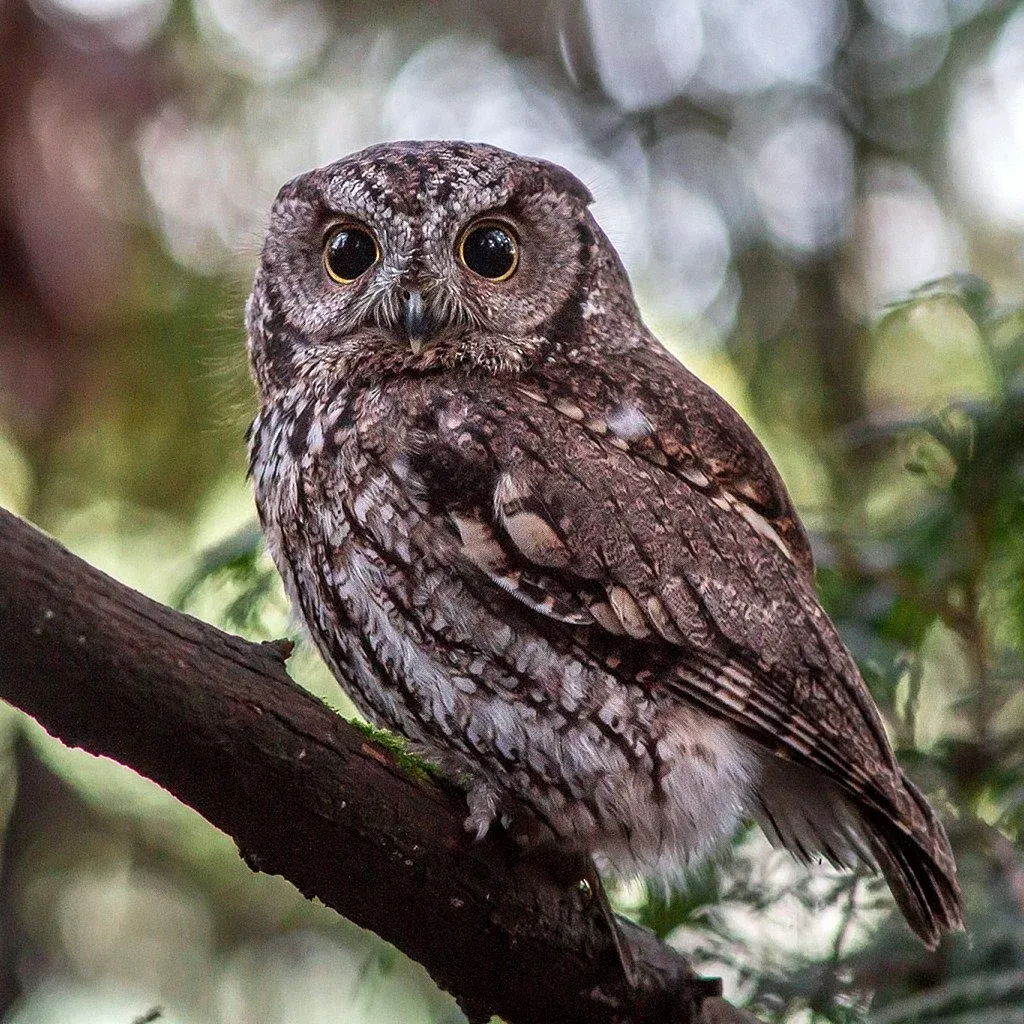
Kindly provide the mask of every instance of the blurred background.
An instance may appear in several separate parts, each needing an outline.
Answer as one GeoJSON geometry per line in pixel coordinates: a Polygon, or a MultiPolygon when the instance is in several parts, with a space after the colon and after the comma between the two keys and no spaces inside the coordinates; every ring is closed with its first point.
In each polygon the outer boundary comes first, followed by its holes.
{"type": "MultiPolygon", "coordinates": [[[[489,142],[565,164],[593,189],[596,214],[629,267],[647,321],[684,361],[737,405],[769,446],[814,537],[820,589],[882,707],[901,758],[946,816],[961,867],[971,930],[929,955],[910,937],[878,882],[798,867],[749,830],[671,896],[635,883],[615,890],[616,905],[694,955],[699,970],[724,975],[728,996],[774,1022],[1017,1024],[1024,1020],[1024,187],[1024,5],[994,0],[442,0],[421,3],[354,0],[4,0],[0,5],[0,503],[33,520],[103,570],[159,599],[256,638],[296,633],[255,531],[242,439],[253,405],[243,351],[242,312],[271,198],[288,177],[381,139],[458,137],[489,142]]],[[[0,1018],[7,1024],[455,1022],[464,1018],[416,965],[275,878],[250,874],[230,841],[160,790],[119,766],[63,749],[17,712],[0,707],[0,1018]]],[[[346,715],[352,709],[308,649],[291,660],[293,673],[346,715]]]]}

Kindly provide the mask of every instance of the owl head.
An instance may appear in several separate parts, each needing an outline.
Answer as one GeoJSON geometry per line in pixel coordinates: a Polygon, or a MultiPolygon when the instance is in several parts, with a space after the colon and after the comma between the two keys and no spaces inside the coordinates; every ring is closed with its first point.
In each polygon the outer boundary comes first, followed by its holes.
{"type": "Polygon", "coordinates": [[[617,258],[587,209],[592,197],[584,185],[564,168],[485,145],[456,142],[396,142],[372,147],[289,181],[276,197],[247,314],[250,351],[257,381],[262,387],[285,386],[312,364],[370,382],[391,374],[458,365],[490,372],[515,370],[541,357],[553,345],[570,344],[573,325],[597,311],[633,305],[629,284],[617,258]]]}

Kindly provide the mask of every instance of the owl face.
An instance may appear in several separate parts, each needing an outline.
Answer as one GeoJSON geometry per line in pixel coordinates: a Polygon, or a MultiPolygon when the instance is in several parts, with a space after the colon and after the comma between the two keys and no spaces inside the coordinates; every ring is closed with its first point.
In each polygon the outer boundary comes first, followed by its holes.
{"type": "Polygon", "coordinates": [[[591,256],[598,230],[586,208],[592,198],[581,182],[560,167],[487,146],[452,143],[401,142],[375,146],[285,184],[277,197],[248,314],[254,361],[280,377],[305,360],[330,358],[341,371],[354,372],[364,365],[388,362],[401,371],[445,363],[474,363],[494,369],[514,366],[542,347],[547,331],[569,305],[577,312],[587,297],[591,256]]]}

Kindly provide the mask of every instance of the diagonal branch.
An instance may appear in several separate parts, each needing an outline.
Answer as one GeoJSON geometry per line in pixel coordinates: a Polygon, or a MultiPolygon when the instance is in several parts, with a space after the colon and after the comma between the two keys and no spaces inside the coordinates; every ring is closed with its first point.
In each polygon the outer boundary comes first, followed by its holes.
{"type": "Polygon", "coordinates": [[[464,800],[434,782],[410,779],[359,731],[287,678],[281,644],[253,644],[154,602],[96,570],[26,523],[0,508],[0,697],[28,713],[64,742],[116,760],[154,780],[232,837],[252,869],[284,875],[303,892],[388,940],[423,965],[476,1022],[496,1013],[518,1024],[536,1021],[738,1021],[750,1019],[718,999],[703,1001],[718,985],[695,977],[682,957],[644,930],[622,923],[636,952],[644,994],[627,991],[596,903],[534,860],[522,857],[502,834],[474,843],[463,833],[464,800]]]}

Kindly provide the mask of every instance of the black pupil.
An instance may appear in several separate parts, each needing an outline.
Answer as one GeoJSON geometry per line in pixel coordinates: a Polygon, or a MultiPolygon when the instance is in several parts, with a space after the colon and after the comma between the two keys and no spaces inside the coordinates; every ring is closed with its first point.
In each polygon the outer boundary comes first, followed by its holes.
{"type": "Polygon", "coordinates": [[[353,280],[370,268],[377,259],[377,250],[373,239],[367,232],[352,228],[338,230],[330,239],[327,248],[326,261],[331,271],[336,277],[346,280],[353,280]]]}
{"type": "Polygon", "coordinates": [[[468,268],[483,277],[493,279],[502,277],[512,269],[516,256],[515,244],[508,232],[497,226],[491,225],[478,228],[470,232],[463,243],[463,258],[468,268]]]}

